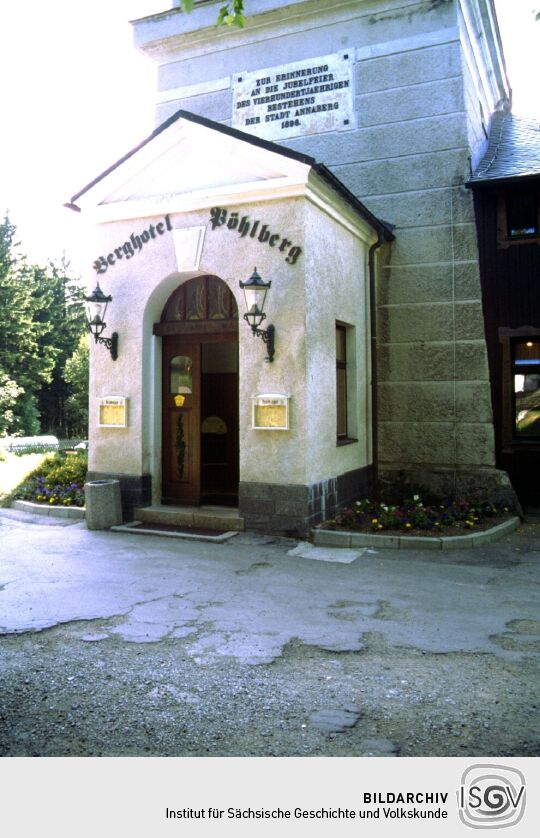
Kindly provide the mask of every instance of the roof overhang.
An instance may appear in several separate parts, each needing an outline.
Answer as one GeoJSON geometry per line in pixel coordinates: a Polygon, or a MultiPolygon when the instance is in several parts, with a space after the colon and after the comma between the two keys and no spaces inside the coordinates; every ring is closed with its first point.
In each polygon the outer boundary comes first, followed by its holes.
{"type": "Polygon", "coordinates": [[[204,209],[220,204],[241,204],[303,196],[322,206],[333,206],[334,212],[340,215],[339,206],[343,208],[342,217],[354,226],[354,219],[371,228],[376,236],[383,240],[391,240],[393,236],[390,228],[374,216],[330,171],[310,157],[180,109],[147,138],[74,195],[65,206],[85,213],[95,224],[204,209]]]}
{"type": "Polygon", "coordinates": [[[474,189],[485,189],[528,184],[540,182],[540,173],[535,174],[524,174],[511,177],[476,179],[472,179],[465,183],[466,188],[474,189]]]}

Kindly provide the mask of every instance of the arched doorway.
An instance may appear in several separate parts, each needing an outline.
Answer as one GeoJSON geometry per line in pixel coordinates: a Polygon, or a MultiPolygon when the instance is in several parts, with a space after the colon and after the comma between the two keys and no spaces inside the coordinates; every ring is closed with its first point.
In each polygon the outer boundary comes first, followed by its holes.
{"type": "Polygon", "coordinates": [[[238,498],[239,464],[238,354],[238,312],[235,298],[225,283],[217,277],[208,275],[192,279],[179,286],[169,298],[163,310],[160,323],[154,325],[154,333],[162,336],[162,389],[163,397],[162,420],[162,502],[194,504],[207,503],[236,505],[238,498]]]}

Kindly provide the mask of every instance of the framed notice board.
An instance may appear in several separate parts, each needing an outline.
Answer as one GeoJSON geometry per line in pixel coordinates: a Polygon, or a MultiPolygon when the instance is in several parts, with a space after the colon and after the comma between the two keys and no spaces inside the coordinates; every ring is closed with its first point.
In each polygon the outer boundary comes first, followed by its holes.
{"type": "Polygon", "coordinates": [[[121,428],[127,427],[128,421],[128,398],[120,396],[100,397],[98,411],[98,427],[121,428]]]}
{"type": "Polygon", "coordinates": [[[252,428],[260,430],[289,430],[289,403],[290,397],[285,394],[259,394],[252,397],[252,428]]]}

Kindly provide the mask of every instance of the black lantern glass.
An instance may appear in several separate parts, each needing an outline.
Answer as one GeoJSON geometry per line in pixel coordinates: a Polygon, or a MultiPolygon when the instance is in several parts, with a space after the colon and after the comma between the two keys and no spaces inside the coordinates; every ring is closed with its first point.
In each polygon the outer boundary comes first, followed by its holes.
{"type": "Polygon", "coordinates": [[[90,296],[84,298],[87,310],[87,321],[88,329],[94,337],[95,342],[104,344],[110,351],[112,359],[116,360],[118,356],[118,335],[115,331],[110,338],[101,336],[106,326],[105,316],[108,304],[112,299],[111,295],[105,296],[98,283],[90,296]]]}
{"type": "Polygon", "coordinates": [[[261,277],[255,268],[249,279],[245,282],[240,281],[239,284],[244,293],[246,308],[246,312],[243,316],[246,321],[251,327],[253,335],[260,337],[267,346],[267,355],[266,360],[272,363],[274,354],[274,345],[275,329],[273,325],[269,325],[267,329],[263,330],[259,328],[260,324],[266,319],[266,315],[264,311],[265,300],[268,291],[271,286],[271,281],[265,282],[261,277]]]}
{"type": "Polygon", "coordinates": [[[264,306],[267,293],[271,286],[271,282],[264,282],[255,268],[250,278],[244,283],[240,281],[240,286],[244,293],[246,305],[246,314],[243,316],[252,328],[257,328],[266,317],[264,310],[264,306]]]}

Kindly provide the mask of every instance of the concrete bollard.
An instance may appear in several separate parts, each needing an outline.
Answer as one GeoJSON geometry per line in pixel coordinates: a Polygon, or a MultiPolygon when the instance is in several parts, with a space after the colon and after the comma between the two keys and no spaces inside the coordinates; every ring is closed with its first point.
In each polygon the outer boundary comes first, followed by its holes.
{"type": "Polygon", "coordinates": [[[122,523],[122,512],[121,505],[120,484],[117,479],[88,481],[85,485],[86,526],[90,530],[103,530],[122,523]]]}

